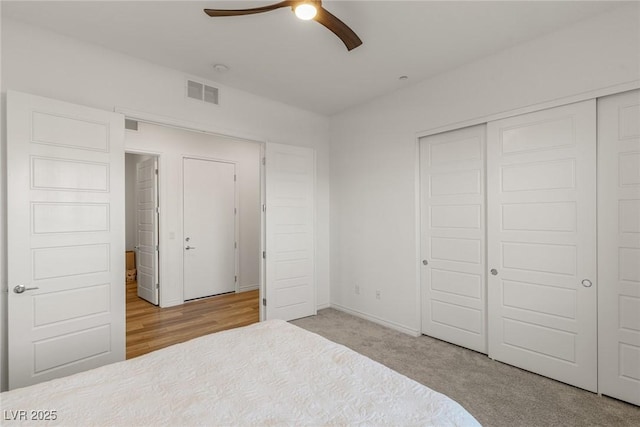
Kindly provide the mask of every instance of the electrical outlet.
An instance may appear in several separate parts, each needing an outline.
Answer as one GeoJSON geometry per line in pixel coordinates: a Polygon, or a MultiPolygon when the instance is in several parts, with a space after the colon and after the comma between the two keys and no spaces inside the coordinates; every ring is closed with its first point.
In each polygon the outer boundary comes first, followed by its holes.
{"type": "Polygon", "coordinates": [[[355,294],[358,295],[360,294],[360,289],[359,285],[355,285],[355,294]]]}
{"type": "Polygon", "coordinates": [[[376,299],[380,300],[381,298],[381,294],[380,290],[376,290],[376,299]]]}

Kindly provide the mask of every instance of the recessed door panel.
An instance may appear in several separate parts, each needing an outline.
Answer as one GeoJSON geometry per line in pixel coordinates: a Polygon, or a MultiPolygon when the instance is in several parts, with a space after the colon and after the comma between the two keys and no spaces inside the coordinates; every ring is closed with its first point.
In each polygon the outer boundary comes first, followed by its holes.
{"type": "Polygon", "coordinates": [[[573,145],[576,143],[572,116],[567,117],[553,118],[526,126],[518,126],[512,129],[504,129],[501,133],[502,154],[512,154],[530,151],[545,150],[560,147],[573,145]]]}
{"type": "Polygon", "coordinates": [[[431,194],[432,197],[443,196],[450,196],[467,195],[480,194],[481,188],[481,176],[479,170],[474,170],[468,171],[464,171],[449,173],[433,173],[430,178],[431,194]]]}
{"type": "Polygon", "coordinates": [[[111,348],[110,337],[111,333],[109,325],[102,325],[97,327],[86,329],[76,332],[59,336],[54,339],[47,339],[34,342],[35,365],[34,370],[36,374],[41,374],[63,366],[77,363],[110,352],[111,348]]]}
{"type": "MultiPolygon", "coordinates": [[[[54,190],[63,190],[75,192],[109,192],[110,165],[107,163],[32,156],[31,159],[31,184],[33,189],[54,190]]],[[[89,156],[87,157],[99,158],[103,156],[89,156]]],[[[46,150],[47,154],[51,151],[46,150]]]]}
{"type": "Polygon", "coordinates": [[[33,142],[76,148],[82,150],[91,150],[107,152],[109,148],[109,127],[103,122],[95,121],[97,122],[88,121],[72,117],[65,117],[64,115],[34,111],[32,114],[32,138],[33,142]]]}
{"type": "Polygon", "coordinates": [[[32,225],[34,234],[61,233],[90,232],[100,232],[107,231],[109,227],[109,204],[60,203],[32,203],[32,225]]]}
{"type": "Polygon", "coordinates": [[[524,231],[536,231],[569,232],[576,231],[576,204],[573,202],[564,202],[562,203],[550,202],[544,203],[523,203],[503,204],[502,209],[502,226],[504,230],[524,231]]]}
{"type": "Polygon", "coordinates": [[[46,293],[34,296],[34,309],[35,315],[34,322],[34,326],[39,327],[66,321],[108,312],[110,308],[109,291],[110,293],[110,285],[104,284],[96,286],[46,293]]]}
{"type": "Polygon", "coordinates": [[[431,270],[431,290],[441,292],[454,294],[476,299],[481,299],[483,294],[481,275],[450,271],[433,268],[431,270]]]}
{"type": "Polygon", "coordinates": [[[449,229],[453,228],[474,229],[482,229],[481,219],[482,219],[481,205],[439,205],[431,207],[431,227],[435,229],[449,229]]]}

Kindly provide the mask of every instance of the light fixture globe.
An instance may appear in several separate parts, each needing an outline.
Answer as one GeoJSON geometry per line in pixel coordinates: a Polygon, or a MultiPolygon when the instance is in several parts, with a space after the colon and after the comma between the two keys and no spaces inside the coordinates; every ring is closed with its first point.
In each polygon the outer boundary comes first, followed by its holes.
{"type": "Polygon", "coordinates": [[[294,11],[297,17],[302,20],[310,20],[314,18],[317,14],[317,10],[316,6],[310,3],[301,3],[295,7],[294,11]]]}

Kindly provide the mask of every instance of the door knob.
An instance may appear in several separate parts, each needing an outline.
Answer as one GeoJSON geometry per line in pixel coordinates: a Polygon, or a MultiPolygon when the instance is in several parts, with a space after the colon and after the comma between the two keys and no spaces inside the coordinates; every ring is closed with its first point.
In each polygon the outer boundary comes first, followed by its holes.
{"type": "Polygon", "coordinates": [[[592,282],[588,279],[583,279],[585,280],[581,280],[583,281],[581,282],[583,286],[588,288],[592,286],[592,282]]]}
{"type": "Polygon", "coordinates": [[[427,260],[423,260],[422,263],[422,264],[426,266],[427,264],[428,266],[428,261],[427,260]]]}
{"type": "Polygon", "coordinates": [[[13,289],[14,293],[20,294],[26,291],[31,290],[35,290],[39,289],[38,287],[34,287],[28,288],[24,286],[26,285],[16,285],[13,289]]]}
{"type": "Polygon", "coordinates": [[[186,245],[185,250],[189,250],[196,249],[196,248],[191,246],[187,246],[186,245]]]}
{"type": "Polygon", "coordinates": [[[490,272],[492,275],[496,276],[498,273],[499,272],[495,269],[491,269],[490,272]]]}

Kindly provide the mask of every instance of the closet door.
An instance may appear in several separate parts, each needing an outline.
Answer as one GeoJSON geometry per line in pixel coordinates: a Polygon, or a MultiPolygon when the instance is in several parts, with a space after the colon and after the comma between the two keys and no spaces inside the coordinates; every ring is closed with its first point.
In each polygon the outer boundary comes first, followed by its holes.
{"type": "Polygon", "coordinates": [[[125,320],[124,133],[124,117],[119,114],[9,90],[7,94],[7,155],[8,293],[7,317],[0,322],[8,327],[8,345],[2,349],[7,352],[9,389],[15,389],[125,360],[125,320]]]}
{"type": "Polygon", "coordinates": [[[316,315],[315,252],[315,151],[309,148],[268,142],[266,146],[265,185],[266,208],[265,213],[265,246],[266,250],[263,254],[265,267],[265,290],[263,294],[263,302],[266,320],[275,319],[290,320],[316,315]]]}
{"type": "Polygon", "coordinates": [[[598,101],[598,287],[599,305],[598,309],[599,337],[599,392],[640,406],[640,90],[603,98],[598,101]]]}
{"type": "Polygon", "coordinates": [[[421,198],[422,291],[422,333],[481,352],[487,353],[486,333],[485,252],[484,201],[485,193],[484,176],[485,124],[423,138],[420,142],[421,198]]]}
{"type": "Polygon", "coordinates": [[[595,392],[597,388],[596,225],[596,113],[595,100],[578,103],[488,123],[487,130],[488,253],[489,341],[489,357],[595,392]]]}

